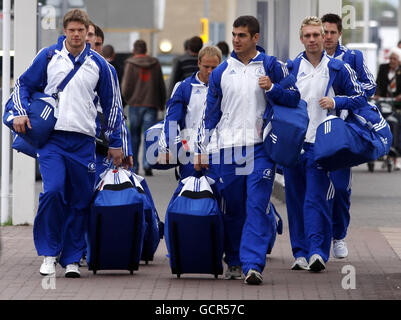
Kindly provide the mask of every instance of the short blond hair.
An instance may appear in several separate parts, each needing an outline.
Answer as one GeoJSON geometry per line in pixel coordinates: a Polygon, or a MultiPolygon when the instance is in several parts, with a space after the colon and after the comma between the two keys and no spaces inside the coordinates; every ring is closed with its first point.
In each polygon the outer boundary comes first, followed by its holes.
{"type": "Polygon", "coordinates": [[[205,55],[210,56],[217,56],[219,60],[220,63],[222,59],[222,53],[220,49],[216,46],[205,46],[199,51],[198,58],[199,63],[201,60],[205,55]]]}
{"type": "Polygon", "coordinates": [[[311,25],[314,26],[319,26],[321,29],[321,33],[323,36],[324,32],[324,28],[321,19],[315,16],[307,16],[302,22],[300,29],[300,37],[302,37],[302,31],[303,27],[311,25]]]}

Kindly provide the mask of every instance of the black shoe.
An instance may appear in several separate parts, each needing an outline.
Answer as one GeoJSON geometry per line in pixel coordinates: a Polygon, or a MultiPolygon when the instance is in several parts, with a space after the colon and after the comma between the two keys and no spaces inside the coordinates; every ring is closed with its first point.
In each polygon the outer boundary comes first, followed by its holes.
{"type": "Polygon", "coordinates": [[[144,170],[145,172],[145,176],[153,176],[152,169],[146,169],[144,170]]]}

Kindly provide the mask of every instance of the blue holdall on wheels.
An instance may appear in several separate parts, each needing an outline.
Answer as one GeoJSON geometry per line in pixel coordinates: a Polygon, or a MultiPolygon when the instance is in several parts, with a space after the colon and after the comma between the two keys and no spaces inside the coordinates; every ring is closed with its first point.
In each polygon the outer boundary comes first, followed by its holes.
{"type": "Polygon", "coordinates": [[[144,191],[140,184],[131,181],[129,172],[121,168],[115,169],[109,168],[101,175],[101,179],[97,186],[89,217],[87,249],[87,254],[88,268],[95,273],[99,270],[129,270],[131,274],[138,269],[141,256],[145,229],[144,204],[144,191]]]}
{"type": "Polygon", "coordinates": [[[272,105],[272,114],[267,118],[270,119],[264,129],[263,134],[263,142],[266,152],[271,159],[278,164],[285,167],[292,167],[297,161],[301,152],[307,129],[309,121],[307,110],[307,103],[303,100],[301,100],[296,108],[292,108],[278,105],[272,105]]]}
{"type": "Polygon", "coordinates": [[[224,247],[224,233],[222,215],[217,202],[210,185],[208,178],[204,176],[199,178],[191,176],[182,180],[177,188],[178,196],[172,199],[167,209],[165,220],[165,239],[168,251],[172,273],[179,277],[185,273],[198,273],[213,274],[216,278],[223,273],[222,259],[224,247]]]}
{"type": "Polygon", "coordinates": [[[359,165],[367,162],[376,160],[389,152],[392,142],[392,136],[390,128],[388,124],[381,114],[377,107],[369,104],[367,107],[349,113],[348,117],[344,120],[338,117],[332,116],[327,117],[319,126],[316,133],[316,138],[314,150],[315,157],[315,161],[325,169],[331,171],[359,165]]]}
{"type": "Polygon", "coordinates": [[[145,220],[146,226],[144,236],[141,258],[147,265],[149,261],[153,261],[154,255],[163,236],[164,228],[164,223],[160,219],[157,211],[149,188],[144,178],[131,172],[130,180],[134,182],[137,186],[138,183],[143,189],[144,193],[143,193],[144,209],[145,220]]]}

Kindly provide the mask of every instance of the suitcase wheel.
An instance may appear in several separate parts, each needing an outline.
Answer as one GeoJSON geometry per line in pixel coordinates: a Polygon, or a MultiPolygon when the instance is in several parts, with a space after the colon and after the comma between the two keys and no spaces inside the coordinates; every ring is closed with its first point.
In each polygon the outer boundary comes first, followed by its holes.
{"type": "Polygon", "coordinates": [[[216,279],[218,279],[218,274],[215,274],[214,277],[216,279]]]}
{"type": "Polygon", "coordinates": [[[177,274],[177,278],[180,278],[181,274],[177,274]]]}
{"type": "Polygon", "coordinates": [[[93,269],[93,273],[95,276],[97,271],[95,269],[94,271],[93,269]]]}
{"type": "Polygon", "coordinates": [[[130,274],[133,275],[134,271],[132,270],[130,270],[130,274]]]}
{"type": "Polygon", "coordinates": [[[148,265],[149,261],[145,261],[145,264],[148,265]]]}

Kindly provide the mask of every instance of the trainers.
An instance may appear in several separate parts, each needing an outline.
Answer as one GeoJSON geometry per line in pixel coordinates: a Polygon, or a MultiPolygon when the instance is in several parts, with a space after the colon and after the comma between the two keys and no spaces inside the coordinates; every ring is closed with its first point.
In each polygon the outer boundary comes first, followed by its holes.
{"type": "Polygon", "coordinates": [[[84,254],[80,260],[79,265],[81,267],[88,267],[87,262],[86,254],[85,256],[84,254]]]}
{"type": "Polygon", "coordinates": [[[231,266],[230,268],[229,266],[225,273],[224,277],[226,280],[235,279],[241,279],[242,275],[242,271],[241,266],[231,266]]]}
{"type": "Polygon", "coordinates": [[[332,253],[333,257],[339,259],[340,259],[344,258],[348,256],[348,251],[346,243],[344,239],[340,239],[342,240],[333,240],[332,253]]]}
{"type": "Polygon", "coordinates": [[[44,260],[40,268],[40,274],[44,276],[51,275],[49,274],[54,274],[56,271],[56,266],[57,262],[56,257],[50,256],[46,256],[45,255],[44,260]]]}
{"type": "Polygon", "coordinates": [[[308,270],[312,272],[319,272],[325,270],[325,264],[322,257],[318,254],[314,254],[310,257],[309,262],[308,270]]]}
{"type": "Polygon", "coordinates": [[[291,267],[291,270],[308,270],[308,263],[305,257],[298,257],[294,262],[291,267]]]}
{"type": "Polygon", "coordinates": [[[254,285],[258,285],[262,283],[263,282],[263,278],[260,272],[256,271],[257,270],[250,269],[247,274],[244,281],[245,284],[254,285]]]}
{"type": "Polygon", "coordinates": [[[69,264],[66,266],[65,277],[70,278],[78,278],[80,277],[79,264],[77,263],[71,263],[73,264],[69,264]]]}

